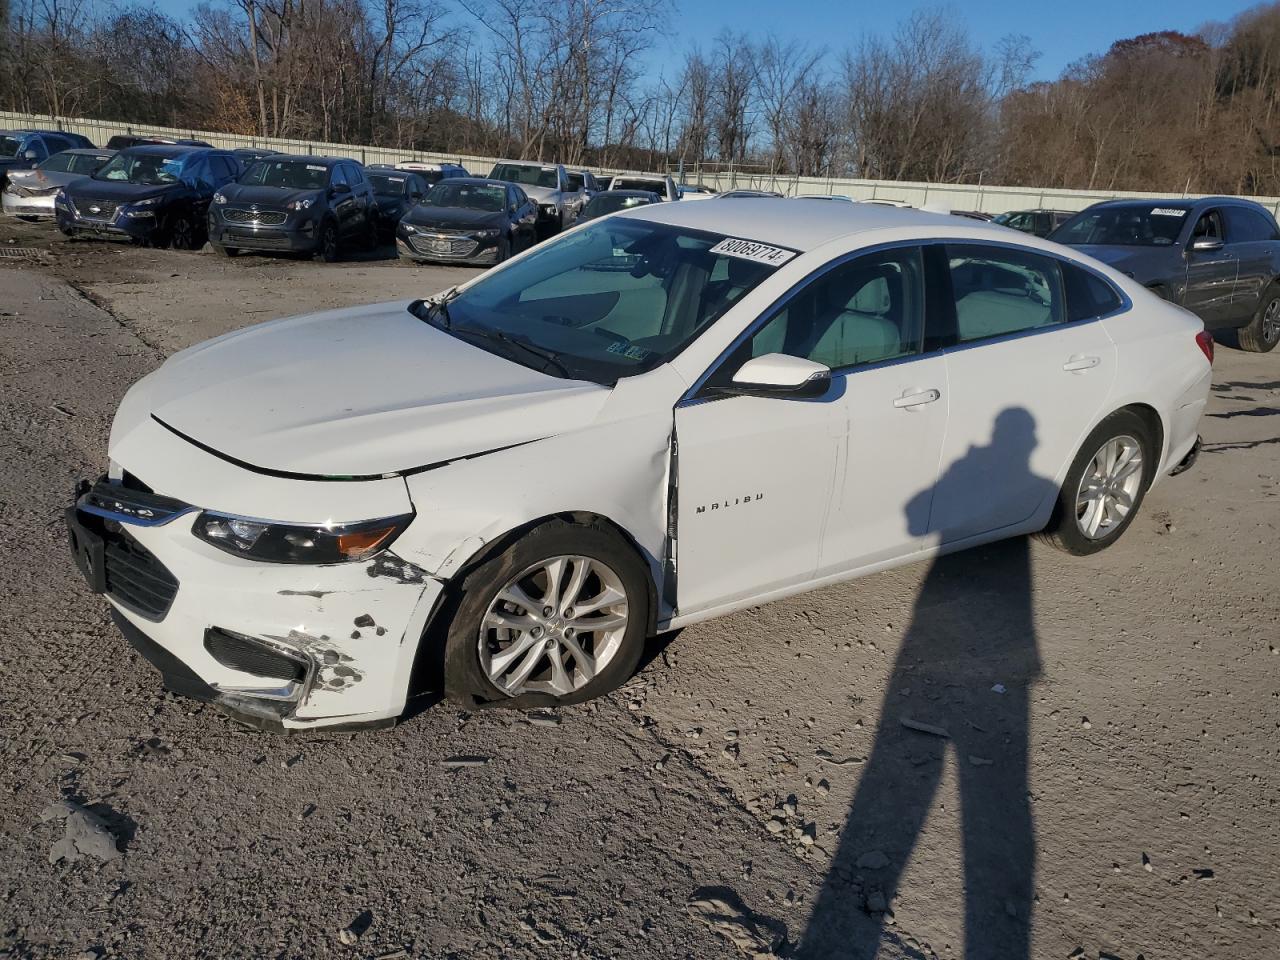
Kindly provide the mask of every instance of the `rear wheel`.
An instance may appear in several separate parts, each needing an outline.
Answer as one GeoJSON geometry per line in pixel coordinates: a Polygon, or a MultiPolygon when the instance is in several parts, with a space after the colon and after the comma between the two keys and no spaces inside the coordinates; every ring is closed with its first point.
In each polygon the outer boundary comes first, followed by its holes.
{"type": "Polygon", "coordinates": [[[1138,414],[1130,410],[1120,410],[1103,420],[1087,437],[1066,476],[1049,524],[1038,536],[1054,546],[1074,555],[1088,555],[1108,547],[1120,537],[1134,518],[1154,475],[1158,451],[1147,424],[1138,414]]]}
{"type": "Polygon", "coordinates": [[[1257,311],[1249,324],[1237,331],[1238,343],[1242,349],[1253,352],[1270,352],[1280,341],[1280,286],[1274,285],[1267,290],[1257,311]]]}
{"type": "Polygon", "coordinates": [[[592,699],[619,686],[634,673],[644,647],[648,616],[647,571],[637,554],[611,530],[595,525],[582,525],[555,520],[534,529],[504,551],[481,564],[464,577],[448,624],[444,661],[444,688],[448,698],[465,703],[512,707],[570,704],[592,699]]]}

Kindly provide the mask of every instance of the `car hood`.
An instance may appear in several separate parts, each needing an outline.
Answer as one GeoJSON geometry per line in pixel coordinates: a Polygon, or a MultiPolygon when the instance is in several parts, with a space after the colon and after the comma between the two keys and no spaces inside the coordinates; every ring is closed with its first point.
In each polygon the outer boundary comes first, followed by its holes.
{"type": "Polygon", "coordinates": [[[90,177],[77,178],[66,186],[67,193],[73,197],[81,197],[122,202],[133,202],[174,193],[183,188],[181,183],[163,184],[136,184],[120,181],[101,180],[90,177]]]}
{"type": "Polygon", "coordinates": [[[544,187],[535,185],[519,184],[527,196],[536,202],[553,202],[559,200],[561,196],[560,192],[554,188],[544,187]]]}
{"type": "Polygon", "coordinates": [[[252,185],[244,185],[232,183],[221,188],[220,192],[227,197],[228,201],[238,204],[249,204],[272,208],[283,208],[288,204],[301,199],[320,199],[323,191],[252,185]]]}
{"type": "Polygon", "coordinates": [[[497,226],[502,222],[503,212],[485,211],[459,207],[451,207],[416,205],[402,218],[402,222],[423,227],[443,229],[467,229],[497,226]]]}
{"type": "Polygon", "coordinates": [[[222,456],[259,470],[318,477],[371,477],[410,471],[566,432],[592,421],[611,391],[597,384],[552,377],[490,353],[423,322],[407,311],[411,300],[288,318],[239,331],[175,354],[148,380],[151,415],[174,431],[222,456]]]}
{"type": "Polygon", "coordinates": [[[85,173],[74,173],[55,171],[43,171],[33,169],[11,171],[9,175],[11,182],[36,189],[58,186],[64,186],[69,183],[85,177],[85,173]]]}
{"type": "Polygon", "coordinates": [[[1070,248],[1095,259],[1123,273],[1144,284],[1166,281],[1178,274],[1184,266],[1179,247],[1172,245],[1160,247],[1145,246],[1097,245],[1077,245],[1070,248]]]}

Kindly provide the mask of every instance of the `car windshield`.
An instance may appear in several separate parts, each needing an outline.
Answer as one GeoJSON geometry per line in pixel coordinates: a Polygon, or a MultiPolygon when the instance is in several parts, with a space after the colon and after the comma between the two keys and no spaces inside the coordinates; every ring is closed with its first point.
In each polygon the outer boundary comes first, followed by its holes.
{"type": "Polygon", "coordinates": [[[665,194],[665,182],[659,179],[649,178],[637,178],[615,177],[611,185],[612,190],[641,190],[650,191],[661,195],[665,194]]]}
{"type": "Polygon", "coordinates": [[[501,163],[494,166],[489,178],[519,184],[555,189],[558,184],[556,167],[539,165],[501,163]]]}
{"type": "Polygon", "coordinates": [[[95,179],[150,185],[176,183],[180,178],[183,170],[184,158],[142,153],[130,153],[126,151],[116,155],[94,174],[95,179]]]}
{"type": "Polygon", "coordinates": [[[505,187],[487,184],[460,183],[455,180],[447,180],[436,184],[428,192],[424,201],[426,206],[461,208],[487,212],[501,212],[504,207],[505,187]]]}
{"type": "Polygon", "coordinates": [[[42,171],[91,175],[110,158],[105,155],[78,154],[67,152],[63,152],[53,155],[36,166],[42,171]]]}
{"type": "Polygon", "coordinates": [[[1091,209],[1081,212],[1055,230],[1050,236],[1053,241],[1070,245],[1169,246],[1176,242],[1189,211],[1189,207],[1144,203],[1091,209]]]}
{"type": "Polygon", "coordinates": [[[9,157],[16,156],[20,143],[20,139],[6,135],[0,135],[0,156],[5,157],[9,157]]]}
{"type": "Polygon", "coordinates": [[[327,185],[329,176],[328,165],[296,160],[284,161],[260,160],[254,163],[237,181],[243,185],[287,188],[297,190],[321,190],[327,185]]]}
{"type": "Polygon", "coordinates": [[[381,196],[399,197],[403,195],[407,179],[406,175],[366,173],[376,195],[381,196]]]}
{"type": "Polygon", "coordinates": [[[421,318],[477,346],[551,375],[606,384],[650,370],[670,359],[791,256],[791,251],[671,225],[617,217],[598,221],[540,247],[505,268],[485,276],[438,308],[424,301],[412,308],[421,318]]]}
{"type": "Polygon", "coordinates": [[[611,194],[611,192],[605,192],[594,197],[584,209],[584,217],[591,217],[600,216],[620,210],[638,206],[647,205],[652,202],[648,197],[640,196],[611,194]]]}

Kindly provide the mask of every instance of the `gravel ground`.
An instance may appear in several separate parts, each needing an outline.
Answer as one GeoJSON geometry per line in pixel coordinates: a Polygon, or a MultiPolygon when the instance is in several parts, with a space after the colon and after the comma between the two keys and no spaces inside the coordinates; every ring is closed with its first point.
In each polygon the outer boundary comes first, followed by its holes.
{"type": "Polygon", "coordinates": [[[306,310],[435,292],[472,271],[405,267],[376,256],[334,266],[254,256],[231,259],[65,240],[46,225],[2,224],[0,249],[36,248],[41,259],[0,264],[0,623],[0,838],[0,956],[159,958],[731,957],[737,955],[861,958],[1235,958],[1280,956],[1277,732],[1280,725],[1280,605],[1275,598],[1280,506],[1280,360],[1221,348],[1200,464],[1155,490],[1117,548],[1081,561],[1020,540],[836,586],[690,628],[656,645],[639,678],[591,706],[527,715],[425,706],[391,731],[281,737],[241,729],[211,709],[169,696],[108,623],[105,603],[83,590],[64,549],[59,519],[73,479],[101,472],[111,414],[127,386],[176,349],[240,326],[306,310]]]}

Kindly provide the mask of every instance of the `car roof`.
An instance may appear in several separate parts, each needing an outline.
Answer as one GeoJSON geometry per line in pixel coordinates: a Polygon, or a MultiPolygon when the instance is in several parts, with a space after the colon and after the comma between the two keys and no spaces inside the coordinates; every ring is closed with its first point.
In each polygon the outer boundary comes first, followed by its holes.
{"type": "Polygon", "coordinates": [[[70,148],[53,155],[65,154],[68,153],[77,155],[112,156],[119,151],[106,148],[70,148]]]}
{"type": "Polygon", "coordinates": [[[1191,210],[1197,207],[1227,205],[1247,206],[1251,208],[1267,209],[1254,201],[1232,196],[1208,196],[1196,198],[1121,198],[1097,202],[1092,207],[1153,206],[1172,207],[1191,210]]]}
{"type": "Polygon", "coordinates": [[[271,154],[257,159],[273,162],[303,162],[309,164],[331,166],[335,164],[344,162],[360,165],[359,161],[346,157],[287,154],[271,154]]]}
{"type": "Polygon", "coordinates": [[[437,186],[441,184],[452,184],[486,185],[505,189],[507,186],[521,186],[511,184],[506,181],[488,178],[476,177],[456,177],[441,181],[437,186]]]}
{"type": "Polygon", "coordinates": [[[214,148],[177,144],[140,144],[125,148],[119,152],[133,155],[158,156],[171,158],[205,152],[228,152],[226,151],[218,151],[214,148]]]}
{"type": "Polygon", "coordinates": [[[976,221],[961,221],[948,214],[931,213],[919,210],[867,204],[847,203],[796,204],[789,198],[723,198],[721,203],[665,203],[642,207],[625,214],[647,220],[772,244],[804,252],[814,249],[832,240],[858,233],[876,230],[909,227],[927,228],[938,235],[957,230],[998,230],[1002,238],[1008,231],[976,221]]]}
{"type": "MultiPolygon", "coordinates": [[[[607,191],[597,196],[604,197],[611,197],[615,198],[620,197],[624,198],[633,197],[658,197],[658,194],[652,191],[642,190],[627,189],[623,190],[611,190],[607,191]]],[[[593,201],[598,198],[592,197],[593,201]]]]}

